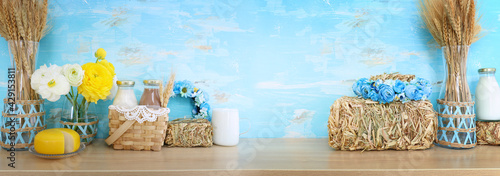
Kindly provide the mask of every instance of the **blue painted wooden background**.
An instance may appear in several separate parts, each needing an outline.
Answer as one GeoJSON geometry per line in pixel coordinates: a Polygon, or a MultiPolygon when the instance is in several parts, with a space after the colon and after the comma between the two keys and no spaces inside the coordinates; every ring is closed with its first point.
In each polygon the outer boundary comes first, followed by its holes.
{"type": "MultiPolygon", "coordinates": [[[[137,81],[136,92],[138,98],[143,88],[141,80],[150,78],[167,79],[172,69],[177,71],[178,79],[188,79],[211,94],[211,107],[239,108],[241,118],[248,118],[251,122],[251,131],[241,137],[301,137],[314,138],[327,136],[327,122],[330,104],[343,95],[352,95],[350,87],[355,79],[385,72],[398,72],[415,75],[432,80],[435,86],[432,101],[438,96],[444,72],[440,49],[424,27],[418,15],[415,0],[240,0],[198,0],[194,1],[164,0],[49,0],[52,31],[40,42],[39,64],[50,64],[83,63],[94,61],[93,52],[98,48],[105,48],[108,54],[107,59],[115,65],[119,79],[132,79],[137,81]]],[[[483,67],[500,67],[498,55],[500,36],[497,31],[500,24],[500,2],[495,0],[480,0],[479,5],[486,36],[472,46],[468,66],[469,80],[473,93],[478,80],[477,69],[483,67]]],[[[48,112],[47,119],[50,127],[56,127],[62,102],[46,103],[48,112]]],[[[107,101],[97,108],[101,116],[99,138],[107,137],[107,107],[112,101],[107,101]]],[[[6,75],[9,58],[6,41],[0,40],[1,74],[6,75]]],[[[6,76],[2,76],[0,80],[0,95],[6,95],[6,76]]],[[[248,122],[242,120],[240,130],[246,131],[248,122]]],[[[188,113],[189,109],[179,108],[171,110],[188,113]]]]}

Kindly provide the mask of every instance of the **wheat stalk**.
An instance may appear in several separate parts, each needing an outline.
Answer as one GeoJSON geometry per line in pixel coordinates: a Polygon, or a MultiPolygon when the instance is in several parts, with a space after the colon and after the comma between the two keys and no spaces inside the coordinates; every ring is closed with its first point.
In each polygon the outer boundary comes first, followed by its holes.
{"type": "Polygon", "coordinates": [[[167,83],[167,84],[164,89],[159,89],[162,91],[163,91],[161,98],[162,100],[162,107],[167,107],[168,103],[169,103],[169,99],[171,96],[173,92],[173,90],[176,74],[173,70],[172,72],[167,83]]]}

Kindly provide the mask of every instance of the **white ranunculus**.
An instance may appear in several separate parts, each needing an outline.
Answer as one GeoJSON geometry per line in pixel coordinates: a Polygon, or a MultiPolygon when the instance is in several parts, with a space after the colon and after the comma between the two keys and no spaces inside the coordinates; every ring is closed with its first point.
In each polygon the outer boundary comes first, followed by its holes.
{"type": "Polygon", "coordinates": [[[112,100],[116,95],[118,88],[117,83],[116,85],[117,79],[116,74],[113,79],[113,85],[110,91],[110,93],[106,98],[105,100],[112,100]]]}
{"type": "MultiPolygon", "coordinates": [[[[44,98],[52,102],[53,102],[57,101],[60,97],[62,95],[68,94],[70,90],[70,84],[62,74],[60,74],[60,69],[59,72],[55,73],[50,73],[45,76],[40,82],[40,85],[38,90],[36,90],[38,94],[39,94],[44,98]]],[[[56,71],[58,70],[54,70],[52,71],[56,71]]]]}
{"type": "Polygon", "coordinates": [[[81,85],[84,77],[84,71],[79,64],[67,64],[62,67],[62,73],[66,78],[70,85],[73,86],[77,87],[81,85]]]}
{"type": "Polygon", "coordinates": [[[41,79],[45,77],[48,72],[48,69],[46,65],[43,65],[33,73],[31,77],[31,88],[36,91],[38,90],[41,84],[41,79]]]}
{"type": "Polygon", "coordinates": [[[31,81],[30,81],[32,89],[36,91],[38,90],[40,86],[44,83],[40,82],[46,77],[56,74],[56,75],[61,74],[61,67],[54,65],[51,64],[50,67],[48,67],[44,64],[31,75],[31,81]]]}

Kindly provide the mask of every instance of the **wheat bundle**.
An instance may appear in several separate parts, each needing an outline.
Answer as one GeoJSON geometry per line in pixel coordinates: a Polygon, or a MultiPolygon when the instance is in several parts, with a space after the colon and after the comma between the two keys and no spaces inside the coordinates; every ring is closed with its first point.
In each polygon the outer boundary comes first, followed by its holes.
{"type": "Polygon", "coordinates": [[[38,51],[38,43],[50,29],[47,26],[47,18],[48,0],[0,0],[0,35],[5,38],[8,42],[12,62],[15,64],[16,73],[15,78],[16,83],[15,90],[16,98],[22,100],[34,100],[38,99],[38,95],[31,89],[30,82],[30,77],[36,68],[36,59],[38,51]]]}
{"type": "Polygon", "coordinates": [[[427,28],[437,43],[443,47],[443,55],[447,66],[446,93],[443,101],[464,102],[470,102],[472,100],[466,78],[466,64],[469,51],[469,46],[476,41],[481,38],[481,27],[479,23],[480,18],[476,13],[476,0],[421,0],[419,6],[419,12],[421,17],[427,28]]]}

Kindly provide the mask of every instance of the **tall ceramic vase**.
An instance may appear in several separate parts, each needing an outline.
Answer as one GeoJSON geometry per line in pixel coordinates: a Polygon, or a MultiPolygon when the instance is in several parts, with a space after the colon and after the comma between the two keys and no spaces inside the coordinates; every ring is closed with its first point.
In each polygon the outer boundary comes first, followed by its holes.
{"type": "Polygon", "coordinates": [[[467,59],[470,46],[444,46],[442,50],[443,57],[446,74],[443,85],[441,89],[438,101],[438,120],[437,143],[441,146],[452,148],[460,148],[458,149],[472,148],[476,146],[476,130],[475,119],[474,104],[467,81],[466,72],[467,59]]]}
{"type": "Polygon", "coordinates": [[[7,95],[4,100],[4,107],[2,113],[2,117],[0,120],[0,145],[7,150],[27,150],[29,146],[33,144],[34,136],[40,131],[45,129],[44,118],[45,112],[43,102],[31,87],[31,76],[36,68],[36,64],[38,53],[39,42],[17,40],[9,40],[8,44],[10,56],[11,66],[8,70],[8,74],[2,73],[1,75],[7,75],[8,79],[7,84],[7,95]]]}

